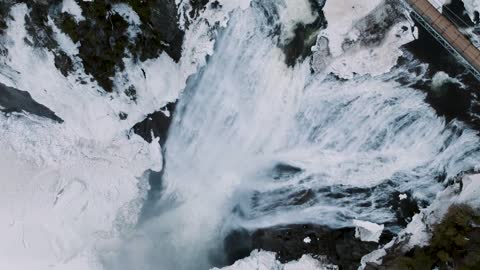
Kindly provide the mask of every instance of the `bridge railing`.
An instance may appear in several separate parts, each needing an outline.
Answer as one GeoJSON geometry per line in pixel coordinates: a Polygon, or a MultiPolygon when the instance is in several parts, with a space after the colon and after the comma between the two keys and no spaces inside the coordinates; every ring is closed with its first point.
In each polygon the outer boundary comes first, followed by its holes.
{"type": "Polygon", "coordinates": [[[415,20],[420,24],[444,47],[453,55],[480,81],[480,52],[457,28],[452,22],[444,17],[436,7],[426,0],[404,0],[402,2],[415,20]]]}

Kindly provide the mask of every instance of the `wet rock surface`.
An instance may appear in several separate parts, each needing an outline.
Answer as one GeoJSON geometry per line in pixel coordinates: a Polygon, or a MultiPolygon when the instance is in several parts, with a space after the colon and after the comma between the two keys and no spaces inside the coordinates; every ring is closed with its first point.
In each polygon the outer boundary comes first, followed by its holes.
{"type": "Polygon", "coordinates": [[[5,113],[18,112],[26,112],[40,116],[48,118],[57,122],[61,123],[64,121],[58,117],[55,113],[45,106],[36,102],[31,96],[28,92],[19,90],[5,85],[0,83],[0,111],[5,113]]]}
{"type": "Polygon", "coordinates": [[[145,139],[147,142],[152,143],[153,139],[158,137],[160,141],[160,145],[164,146],[167,138],[168,132],[176,105],[176,103],[169,103],[164,107],[160,110],[149,115],[141,122],[137,123],[133,128],[133,131],[138,135],[145,139]]]}
{"type": "Polygon", "coordinates": [[[395,212],[397,222],[400,226],[405,227],[411,220],[414,215],[420,212],[419,206],[417,201],[413,198],[410,192],[402,193],[398,192],[394,192],[390,199],[390,203],[391,207],[395,212]]]}
{"type": "Polygon", "coordinates": [[[224,240],[225,251],[227,255],[227,263],[230,264],[237,260],[248,256],[252,250],[258,249],[276,252],[278,260],[285,262],[299,259],[304,254],[308,254],[322,256],[326,256],[327,260],[345,270],[357,269],[359,265],[361,257],[376,249],[379,244],[372,242],[363,242],[355,237],[355,228],[348,228],[334,229],[323,226],[311,224],[293,224],[249,231],[241,229],[231,232],[224,240]]]}
{"type": "Polygon", "coordinates": [[[311,49],[317,40],[317,35],[319,31],[327,27],[327,23],[322,9],[323,5],[316,1],[313,0],[309,1],[312,11],[315,13],[316,17],[315,21],[309,24],[298,23],[294,31],[294,35],[293,39],[289,40],[287,44],[283,48],[285,55],[285,61],[288,66],[294,66],[298,61],[302,61],[313,53],[311,49]]]}

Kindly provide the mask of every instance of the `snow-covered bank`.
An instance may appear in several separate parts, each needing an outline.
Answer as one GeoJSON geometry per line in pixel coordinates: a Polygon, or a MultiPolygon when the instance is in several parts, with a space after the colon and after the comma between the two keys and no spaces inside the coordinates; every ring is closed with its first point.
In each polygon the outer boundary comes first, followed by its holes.
{"type": "Polygon", "coordinates": [[[346,1],[326,1],[325,5],[323,9],[328,23],[328,27],[321,34],[329,39],[329,46],[332,56],[336,57],[341,55],[345,51],[341,48],[346,39],[353,39],[357,38],[359,33],[355,29],[355,25],[358,21],[366,16],[382,3],[384,3],[384,0],[377,0],[360,2],[355,0],[348,0],[346,1]]]}
{"type": "Polygon", "coordinates": [[[145,171],[151,168],[159,169],[160,150],[157,144],[148,145],[137,135],[128,140],[125,136],[116,138],[108,143],[83,138],[78,136],[59,124],[32,116],[18,116],[14,115],[9,118],[0,115],[0,148],[3,149],[0,155],[0,188],[2,195],[0,201],[0,227],[2,242],[0,246],[0,268],[21,270],[40,269],[100,269],[96,261],[95,248],[103,242],[120,236],[121,232],[134,226],[147,188],[147,182],[143,175],[145,171]]]}
{"type": "Polygon", "coordinates": [[[410,30],[409,22],[401,18],[402,11],[398,3],[384,0],[362,2],[356,1],[342,1],[341,3],[333,1],[327,1],[323,10],[329,26],[320,32],[318,39],[319,43],[324,37],[328,41],[328,45],[323,48],[314,48],[315,52],[313,57],[315,69],[323,71],[326,67],[326,72],[332,72],[342,78],[351,78],[355,75],[380,75],[386,73],[396,64],[397,60],[403,53],[399,47],[415,39],[414,35],[410,30]],[[327,49],[328,55],[324,55],[327,49]]]}
{"type": "MultiPolygon", "coordinates": [[[[252,269],[261,270],[338,270],[338,267],[327,263],[323,263],[313,258],[309,255],[304,255],[301,259],[283,264],[275,259],[275,253],[268,252],[262,251],[253,251],[250,256],[244,259],[238,261],[232,265],[220,269],[225,270],[254,270],[252,269]]],[[[221,270],[218,268],[212,268],[212,270],[221,270]]]]}
{"type": "MultiPolygon", "coordinates": [[[[1,200],[0,235],[3,240],[0,246],[0,269],[28,270],[33,269],[101,269],[96,253],[104,243],[117,238],[135,226],[148,186],[145,171],[162,169],[161,152],[157,139],[150,145],[139,137],[129,133],[130,126],[143,117],[144,112],[119,96],[103,94],[95,83],[82,70],[66,78],[54,65],[53,55],[47,49],[30,47],[26,44],[25,15],[29,10],[23,3],[12,7],[3,45],[8,51],[7,56],[0,59],[0,82],[29,92],[35,100],[49,108],[66,121],[59,125],[48,119],[26,114],[0,115],[0,180],[1,200]],[[119,118],[119,112],[128,112],[130,119],[123,121],[119,118]]],[[[78,51],[74,44],[62,33],[57,33],[58,42],[68,54],[75,55],[78,51]]],[[[72,1],[66,11],[79,13],[72,1]]],[[[152,110],[166,100],[151,103],[152,110]]],[[[81,63],[76,63],[77,67],[82,67],[81,63]]]]}

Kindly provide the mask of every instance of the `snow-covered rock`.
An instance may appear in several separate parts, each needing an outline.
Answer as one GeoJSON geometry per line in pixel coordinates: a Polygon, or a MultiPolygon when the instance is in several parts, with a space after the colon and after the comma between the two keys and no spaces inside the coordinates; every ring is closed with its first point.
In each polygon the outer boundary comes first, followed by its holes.
{"type": "Polygon", "coordinates": [[[367,242],[378,242],[383,231],[384,227],[384,225],[379,225],[371,222],[358,220],[354,220],[353,223],[356,227],[355,237],[367,242]]]}
{"type": "Polygon", "coordinates": [[[62,12],[65,12],[72,15],[78,23],[79,22],[85,20],[85,18],[82,14],[82,10],[81,8],[75,0],[63,0],[62,7],[62,12]]]}
{"type": "Polygon", "coordinates": [[[468,14],[473,22],[475,18],[475,12],[480,12],[480,1],[476,0],[462,0],[468,13],[468,14]]]}
{"type": "Polygon", "coordinates": [[[387,255],[387,250],[400,242],[401,250],[405,252],[415,247],[422,247],[427,246],[432,235],[432,231],[433,225],[439,223],[445,215],[450,207],[455,204],[466,204],[475,209],[480,210],[480,174],[467,175],[462,178],[462,181],[450,186],[438,194],[434,202],[426,208],[422,209],[420,213],[415,215],[405,229],[400,232],[398,236],[381,248],[366,255],[362,258],[360,270],[365,268],[367,262],[373,262],[381,265],[383,255],[387,255]]]}
{"type": "MultiPolygon", "coordinates": [[[[261,270],[338,270],[338,267],[333,265],[321,262],[315,259],[308,255],[302,256],[299,260],[290,262],[283,264],[277,260],[276,261],[275,253],[257,250],[252,252],[250,256],[234,263],[233,265],[222,268],[220,269],[227,270],[254,270],[252,269],[261,270]]],[[[214,268],[211,270],[221,270],[218,268],[214,268]]]]}

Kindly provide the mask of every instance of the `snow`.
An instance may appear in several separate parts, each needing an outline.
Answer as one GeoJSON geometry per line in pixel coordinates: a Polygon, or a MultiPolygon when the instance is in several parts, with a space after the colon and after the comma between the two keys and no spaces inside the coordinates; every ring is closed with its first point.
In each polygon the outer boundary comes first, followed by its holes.
{"type": "Polygon", "coordinates": [[[334,57],[339,56],[343,53],[342,44],[349,35],[354,34],[352,31],[355,25],[355,22],[364,17],[372,11],[383,2],[383,0],[361,1],[356,0],[330,1],[327,0],[323,9],[328,25],[328,26],[320,35],[328,38],[330,42],[330,49],[331,53],[334,57]]]}
{"type": "Polygon", "coordinates": [[[309,237],[307,237],[303,239],[303,242],[307,244],[311,243],[311,238],[309,237]]]}
{"type": "Polygon", "coordinates": [[[462,203],[470,205],[472,207],[480,210],[480,174],[476,174],[474,175],[470,175],[466,176],[462,179],[463,185],[462,191],[459,195],[454,201],[456,203],[462,203]]]}
{"type": "Polygon", "coordinates": [[[316,17],[313,13],[309,0],[279,0],[279,6],[282,6],[279,11],[279,17],[283,30],[280,39],[284,42],[288,41],[294,37],[294,32],[295,28],[298,24],[302,24],[306,25],[315,22],[316,17]]]}
{"type": "Polygon", "coordinates": [[[480,1],[476,0],[462,0],[469,15],[472,21],[474,20],[474,17],[475,11],[480,12],[480,1]]]}
{"type": "MultiPolygon", "coordinates": [[[[303,255],[299,260],[295,261],[289,262],[285,264],[280,263],[275,257],[275,253],[263,251],[256,250],[251,253],[249,257],[239,260],[232,265],[220,269],[227,270],[295,270],[334,270],[339,268],[330,264],[324,264],[308,255],[303,255]]],[[[218,268],[214,268],[211,270],[221,270],[218,268]]]]}
{"type": "Polygon", "coordinates": [[[149,168],[159,169],[160,164],[155,164],[161,154],[158,145],[149,145],[136,135],[129,140],[124,136],[118,137],[108,143],[78,137],[64,126],[37,117],[12,115],[10,118],[0,117],[0,148],[3,149],[0,158],[0,169],[2,173],[0,184],[2,195],[0,201],[0,229],[3,241],[0,245],[0,268],[21,270],[38,269],[97,269],[93,254],[95,246],[108,239],[117,237],[123,228],[134,227],[141,205],[141,198],[145,196],[146,187],[142,188],[138,187],[140,180],[147,184],[142,175],[149,168]]]}
{"type": "Polygon", "coordinates": [[[353,223],[355,227],[356,225],[355,237],[361,240],[361,241],[370,242],[378,242],[383,231],[384,227],[384,225],[379,225],[371,222],[358,220],[353,220],[353,223]]]}
{"type": "MultiPolygon", "coordinates": [[[[450,3],[452,1],[450,0],[428,0],[428,2],[434,6],[437,10],[441,11],[443,10],[443,6],[450,3]]],[[[461,0],[463,1],[465,0],[461,0]]],[[[473,0],[475,1],[477,0],[473,0]]]]}
{"type": "Polygon", "coordinates": [[[129,25],[127,31],[130,39],[134,39],[141,30],[140,31],[141,22],[140,18],[136,12],[127,4],[121,3],[117,4],[112,5],[112,12],[118,14],[124,18],[126,22],[128,22],[129,25]]]}
{"type": "MultiPolygon", "coordinates": [[[[2,198],[1,214],[2,243],[0,247],[0,268],[21,270],[40,269],[66,269],[70,270],[103,269],[98,252],[107,254],[117,247],[136,223],[145,193],[148,188],[144,173],[148,170],[161,170],[162,158],[158,140],[148,144],[139,137],[129,132],[130,128],[148,114],[177,98],[185,86],[186,79],[205,63],[205,57],[212,53],[215,34],[209,30],[208,23],[226,25],[228,13],[237,8],[248,7],[249,2],[243,1],[235,2],[229,1],[221,9],[208,11],[208,21],[204,18],[193,24],[191,30],[187,30],[183,57],[178,65],[166,54],[136,65],[127,57],[125,71],[116,75],[113,81],[120,91],[106,94],[84,71],[82,63],[78,56],[78,45],[74,43],[49,20],[59,46],[74,59],[74,73],[65,78],[54,66],[53,55],[46,50],[34,49],[26,45],[23,39],[28,38],[24,26],[24,20],[27,9],[25,3],[12,6],[11,15],[15,20],[9,20],[5,43],[10,57],[1,59],[0,82],[29,92],[36,101],[50,108],[65,121],[62,125],[31,116],[16,115],[9,118],[0,117],[0,148],[5,149],[0,156],[1,180],[2,198]],[[123,94],[123,88],[132,84],[137,88],[137,103],[133,102],[123,94]],[[128,114],[127,120],[121,121],[118,116],[121,111],[128,114]]],[[[132,10],[125,6],[114,6],[114,12],[129,18],[134,25],[139,22],[132,10]]]]}
{"type": "MultiPolygon", "coordinates": [[[[439,155],[436,146],[442,146],[450,133],[444,130],[444,122],[422,103],[423,95],[377,79],[369,81],[354,81],[343,84],[315,81],[305,88],[305,82],[310,73],[308,62],[291,69],[283,65],[283,53],[273,44],[259,40],[254,26],[239,24],[238,39],[245,42],[245,32],[257,41],[255,49],[246,45],[243,51],[232,50],[241,43],[227,42],[231,53],[245,69],[226,64],[235,61],[219,62],[205,73],[208,79],[201,84],[201,94],[214,91],[232,117],[225,119],[221,116],[205,130],[198,119],[200,113],[184,119],[198,124],[187,126],[208,141],[190,140],[187,149],[180,135],[171,145],[180,148],[177,163],[171,163],[182,170],[172,172],[174,180],[205,179],[212,182],[175,181],[166,183],[171,195],[185,203],[165,215],[166,219],[149,224],[150,229],[139,233],[156,232],[164,239],[173,240],[164,250],[159,250],[160,243],[149,234],[141,235],[151,241],[154,248],[130,235],[148,188],[144,172],[150,169],[160,170],[162,157],[157,140],[149,144],[128,131],[132,125],[180,95],[188,78],[206,64],[206,56],[213,54],[218,27],[226,27],[234,10],[249,8],[250,1],[219,0],[221,7],[217,9],[208,8],[196,20],[181,24],[186,31],[182,58],[178,64],[165,54],[140,64],[125,58],[125,71],[117,73],[114,79],[117,92],[106,94],[83,70],[77,46],[57,28],[53,27],[56,39],[64,51],[74,58],[75,72],[66,78],[54,67],[52,54],[44,50],[30,48],[25,43],[24,16],[27,10],[24,4],[16,5],[12,10],[6,37],[9,55],[0,66],[0,82],[29,92],[35,100],[50,108],[66,122],[61,125],[31,115],[13,114],[10,118],[0,117],[0,160],[2,200],[0,205],[1,219],[0,269],[65,269],[69,270],[102,269],[99,260],[111,256],[127,257],[125,253],[112,254],[120,247],[130,246],[133,264],[140,270],[143,256],[150,252],[156,257],[176,255],[177,261],[201,254],[195,245],[208,246],[210,232],[218,233],[216,225],[224,223],[222,214],[229,206],[224,202],[231,199],[241,179],[234,169],[248,161],[258,168],[259,161],[244,153],[249,150],[278,158],[292,157],[313,173],[329,171],[323,184],[340,179],[361,186],[369,186],[389,178],[399,167],[408,172],[414,165],[424,162],[439,167],[454,153],[478,143],[466,132],[439,155]],[[383,153],[359,154],[357,148],[373,136],[381,124],[399,117],[392,109],[419,113],[421,119],[394,138],[388,133],[383,153]],[[313,147],[303,140],[314,120],[327,124],[313,147]],[[301,128],[290,122],[286,112],[295,112],[307,122],[301,128]],[[138,91],[137,103],[130,100],[121,91],[132,84],[138,91]],[[365,104],[381,106],[388,99],[400,101],[375,112],[367,110],[365,104]],[[348,119],[324,119],[342,103],[354,104],[344,107],[337,115],[348,119]],[[225,123],[234,123],[230,136],[212,136],[224,132],[225,123]],[[326,151],[322,147],[331,142],[342,150],[326,151]],[[374,121],[359,121],[364,115],[381,115],[374,121]],[[128,114],[128,120],[120,121],[118,115],[121,111],[128,114]],[[303,148],[295,151],[284,148],[296,146],[301,141],[303,148]],[[211,192],[213,185],[224,193],[218,194],[211,192]],[[240,84],[245,91],[222,91],[237,90],[235,83],[240,84]],[[357,169],[354,174],[342,175],[349,169],[357,169]],[[406,149],[418,153],[413,160],[406,149]],[[274,137],[268,128],[275,122],[274,137]],[[293,140],[286,144],[287,138],[293,133],[293,140]],[[353,138],[344,137],[354,133],[359,136],[353,138]],[[238,145],[248,145],[238,152],[238,145]],[[197,157],[201,162],[188,163],[197,157]],[[226,73],[218,75],[219,67],[226,73]],[[354,127],[351,122],[364,124],[354,127]],[[308,111],[296,111],[300,107],[308,111]]],[[[390,68],[400,53],[398,46],[411,39],[409,31],[400,32],[402,24],[394,26],[378,48],[355,48],[344,53],[341,44],[345,38],[359,38],[355,23],[376,8],[381,1],[361,2],[349,1],[327,1],[326,14],[330,24],[324,35],[331,39],[332,58],[328,68],[343,77],[353,77],[352,73],[365,74],[382,74],[390,68]]],[[[325,269],[324,265],[306,254],[299,261],[283,264],[277,261],[273,253],[259,251],[225,269],[325,269]]],[[[338,213],[339,208],[326,205],[318,205],[312,208],[296,209],[252,220],[258,224],[279,223],[286,220],[320,221],[319,212],[338,213]]],[[[308,23],[313,19],[306,0],[298,0],[291,11],[283,11],[280,19],[291,29],[294,22],[308,23]]],[[[358,237],[365,241],[378,240],[382,225],[357,220],[358,237]]],[[[423,216],[417,215],[405,233],[420,231],[412,241],[421,243],[428,234],[422,221],[423,216]]],[[[219,110],[210,96],[200,96],[196,107],[189,107],[192,111],[219,110]]],[[[134,28],[139,22],[130,7],[118,5],[113,10],[129,19],[134,28]]],[[[477,193],[464,191],[462,201],[476,203],[477,193]]],[[[178,1],[183,15],[188,14],[188,1],[178,1]]],[[[455,162],[449,162],[448,173],[460,170],[455,162]]],[[[438,185],[431,185],[425,193],[438,191],[438,185]]],[[[475,188],[478,181],[471,180],[467,185],[475,188]]],[[[386,219],[390,217],[377,213],[376,219],[386,219]]],[[[79,14],[72,5],[67,12],[79,14]]],[[[375,253],[372,259],[378,260],[380,256],[375,253]]]]}
{"type": "MultiPolygon", "coordinates": [[[[475,11],[476,11],[480,12],[480,1],[476,0],[461,0],[464,4],[466,10],[468,14],[472,21],[474,21],[475,15],[474,17],[475,11]]],[[[451,3],[451,0],[428,0],[433,6],[439,10],[443,10],[443,5],[445,5],[451,3]]]]}
{"type": "MultiPolygon", "coordinates": [[[[44,269],[75,270],[102,269],[96,253],[108,242],[114,241],[135,226],[148,186],[145,172],[149,170],[160,170],[162,166],[161,150],[157,139],[149,145],[140,137],[129,132],[131,125],[143,117],[143,112],[114,93],[106,94],[81,71],[82,65],[78,58],[74,58],[76,72],[66,78],[54,67],[52,54],[44,50],[30,48],[23,40],[26,36],[23,20],[28,9],[24,3],[13,6],[10,14],[15,20],[9,20],[5,44],[9,53],[7,57],[1,59],[0,82],[29,92],[36,101],[50,108],[66,122],[58,124],[46,119],[26,114],[11,114],[8,118],[0,114],[0,189],[2,193],[0,209],[0,229],[2,241],[0,245],[0,268],[17,270],[44,269]],[[129,112],[129,120],[121,121],[118,116],[119,111],[129,112]],[[79,77],[87,83],[80,83],[79,77]]],[[[53,27],[56,39],[68,55],[76,56],[78,49],[70,39],[53,27]]]]}
{"type": "Polygon", "coordinates": [[[73,16],[77,23],[81,21],[85,20],[85,18],[82,14],[82,10],[81,8],[75,0],[63,0],[61,13],[65,12],[73,16]]]}
{"type": "Polygon", "coordinates": [[[61,49],[69,56],[77,60],[78,63],[81,60],[76,57],[79,53],[78,44],[73,43],[73,42],[65,33],[61,32],[57,25],[55,24],[51,18],[49,18],[48,23],[49,26],[51,26],[55,36],[55,38],[61,49]]]}
{"type": "Polygon", "coordinates": [[[398,57],[402,56],[403,52],[400,50],[400,46],[414,40],[414,37],[410,31],[410,30],[405,31],[401,28],[406,25],[409,30],[411,28],[405,23],[401,23],[396,25],[389,30],[384,41],[380,46],[374,49],[361,47],[352,49],[333,59],[327,70],[332,72],[345,79],[351,79],[355,75],[365,75],[369,74],[375,76],[383,74],[387,72],[396,65],[398,57]]]}
{"type": "Polygon", "coordinates": [[[326,29],[321,31],[317,40],[317,45],[312,48],[315,52],[313,56],[314,66],[315,72],[323,71],[332,72],[342,78],[350,79],[357,75],[371,75],[375,76],[383,74],[389,71],[397,62],[398,57],[404,53],[400,50],[400,46],[414,40],[414,35],[408,22],[401,22],[394,25],[389,29],[380,45],[372,46],[361,46],[359,43],[360,34],[368,29],[364,29],[370,26],[368,18],[365,22],[365,16],[372,16],[374,20],[380,21],[385,19],[389,15],[383,0],[367,1],[350,1],[326,1],[324,11],[328,25],[326,29]],[[342,45],[347,41],[353,45],[347,48],[342,45]],[[325,47],[328,48],[330,55],[325,55],[325,47]],[[325,38],[329,41],[325,42],[325,38]]]}
{"type": "Polygon", "coordinates": [[[417,214],[413,216],[412,220],[405,229],[400,232],[397,237],[383,247],[368,254],[362,258],[362,266],[358,269],[364,269],[366,262],[374,262],[379,263],[383,260],[381,258],[387,254],[386,250],[398,242],[404,241],[402,249],[405,252],[417,246],[422,247],[428,245],[431,235],[431,230],[434,225],[441,221],[451,205],[456,204],[466,204],[475,209],[480,210],[480,173],[473,175],[467,175],[462,178],[463,187],[458,183],[448,187],[438,194],[434,202],[417,214]]]}
{"type": "Polygon", "coordinates": [[[382,264],[382,258],[387,254],[384,248],[380,248],[382,249],[375,250],[372,252],[362,257],[358,270],[364,270],[368,262],[369,263],[382,264]]]}
{"type": "Polygon", "coordinates": [[[459,80],[455,78],[450,77],[448,74],[442,71],[436,72],[432,79],[432,87],[434,91],[440,89],[442,85],[443,85],[446,83],[454,83],[463,86],[463,83],[459,80]]]}
{"type": "Polygon", "coordinates": [[[406,194],[400,194],[399,196],[399,200],[404,200],[408,198],[408,195],[406,194]]]}

